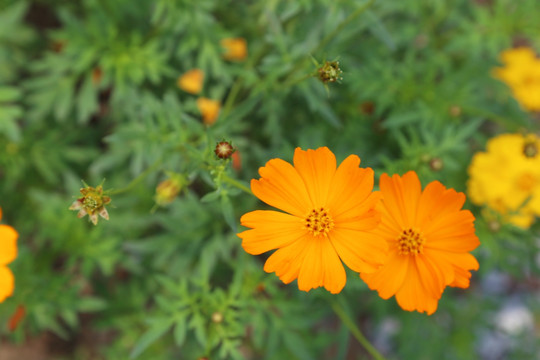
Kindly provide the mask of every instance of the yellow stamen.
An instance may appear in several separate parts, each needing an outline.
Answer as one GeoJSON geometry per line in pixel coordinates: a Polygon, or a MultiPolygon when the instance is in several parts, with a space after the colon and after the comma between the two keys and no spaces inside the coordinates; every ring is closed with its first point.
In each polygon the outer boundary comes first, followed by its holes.
{"type": "Polygon", "coordinates": [[[328,210],[323,207],[317,209],[313,209],[310,213],[307,214],[304,223],[304,227],[309,230],[312,235],[315,236],[323,235],[326,237],[330,231],[334,226],[333,220],[328,210]]]}
{"type": "Polygon", "coordinates": [[[398,250],[400,255],[411,255],[415,256],[423,253],[423,245],[425,242],[423,235],[418,231],[410,228],[402,231],[402,232],[397,239],[398,243],[398,250]]]}

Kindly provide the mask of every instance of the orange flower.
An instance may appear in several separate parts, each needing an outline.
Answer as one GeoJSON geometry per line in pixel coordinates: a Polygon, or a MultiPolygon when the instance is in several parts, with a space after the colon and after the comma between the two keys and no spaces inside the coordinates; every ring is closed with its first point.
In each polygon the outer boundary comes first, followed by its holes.
{"type": "Polygon", "coordinates": [[[346,276],[342,261],[356,272],[367,273],[376,271],[386,259],[387,246],[381,237],[370,233],[380,222],[380,215],[374,208],[380,197],[378,192],[373,192],[373,170],[369,168],[359,168],[360,158],[354,154],[347,157],[336,170],[336,157],[328,148],[324,147],[315,150],[296,149],[294,155],[294,166],[280,159],[272,159],[258,171],[262,179],[251,181],[251,189],[256,196],[267,204],[284,211],[258,210],[242,215],[241,224],[251,229],[238,234],[242,239],[242,245],[245,251],[254,255],[277,249],[267,260],[264,267],[265,272],[275,272],[286,285],[298,278],[298,288],[304,291],[323,286],[332,293],[339,293],[346,284],[346,276]]]}
{"type": "MultiPolygon", "coordinates": [[[[10,263],[17,257],[17,243],[18,234],[12,227],[5,225],[0,225],[0,303],[4,301],[7,297],[12,295],[14,288],[14,277],[12,272],[6,265],[10,263]]],[[[2,212],[0,208],[0,220],[2,216],[2,212]]]]}
{"type": "Polygon", "coordinates": [[[362,278],[372,290],[377,290],[383,300],[395,295],[398,303],[404,310],[434,313],[437,308],[437,304],[446,286],[468,288],[471,275],[469,270],[477,270],[479,265],[476,259],[469,253],[479,245],[479,241],[475,234],[474,217],[470,211],[461,209],[465,200],[465,195],[452,189],[446,189],[439,181],[430,182],[422,193],[420,182],[415,172],[411,171],[401,177],[397,175],[390,177],[386,174],[381,175],[380,184],[383,199],[380,205],[382,216],[381,225],[373,232],[385,238],[389,246],[389,258],[385,265],[373,274],[360,274],[362,278]]]}
{"type": "Polygon", "coordinates": [[[192,94],[199,94],[202,90],[204,78],[204,73],[199,69],[193,69],[188,71],[182,75],[178,78],[177,83],[178,87],[183,90],[192,94]]]}
{"type": "Polygon", "coordinates": [[[221,46],[225,49],[225,53],[223,55],[224,59],[236,61],[240,61],[244,60],[247,56],[247,41],[243,38],[226,38],[221,40],[221,46]]]}
{"type": "Polygon", "coordinates": [[[197,106],[203,117],[203,121],[206,125],[210,125],[214,124],[219,115],[220,107],[220,103],[217,101],[209,99],[204,97],[197,98],[197,106]]]}

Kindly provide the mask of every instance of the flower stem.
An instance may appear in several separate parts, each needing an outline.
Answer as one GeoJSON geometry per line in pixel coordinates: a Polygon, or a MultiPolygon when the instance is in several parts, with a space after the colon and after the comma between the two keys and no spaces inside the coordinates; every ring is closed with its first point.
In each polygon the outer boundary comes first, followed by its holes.
{"type": "Polygon", "coordinates": [[[352,320],[350,316],[346,312],[343,306],[336,301],[332,302],[332,308],[336,314],[342,322],[349,330],[356,339],[373,358],[377,360],[386,360],[369,341],[365,337],[360,330],[352,320]]]}
{"type": "Polygon", "coordinates": [[[253,195],[253,194],[250,189],[238,181],[234,179],[231,178],[225,174],[222,175],[222,180],[239,189],[251,195],[253,195]]]}
{"type": "Polygon", "coordinates": [[[119,189],[109,191],[107,195],[115,195],[126,192],[130,190],[134,187],[144,178],[152,172],[156,170],[160,165],[161,165],[162,161],[161,159],[156,161],[153,165],[149,167],[129,183],[126,187],[119,189]]]}

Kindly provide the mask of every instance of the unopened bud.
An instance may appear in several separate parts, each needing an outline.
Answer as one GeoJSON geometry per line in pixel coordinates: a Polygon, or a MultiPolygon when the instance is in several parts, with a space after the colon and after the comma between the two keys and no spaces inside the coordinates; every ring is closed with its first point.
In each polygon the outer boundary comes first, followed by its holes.
{"type": "Polygon", "coordinates": [[[186,179],[183,175],[171,173],[169,174],[169,178],[159,183],[156,188],[156,192],[155,199],[156,203],[161,206],[169,204],[173,201],[180,192],[186,183],[186,179]]]}
{"type": "Polygon", "coordinates": [[[318,70],[318,76],[321,81],[325,84],[329,82],[335,82],[342,79],[341,75],[342,71],[339,67],[339,61],[325,61],[324,65],[321,66],[318,70]]]}
{"type": "Polygon", "coordinates": [[[444,165],[442,160],[440,158],[436,157],[430,160],[429,165],[432,171],[438,171],[442,170],[443,166],[444,165]]]}
{"type": "Polygon", "coordinates": [[[235,150],[231,144],[232,143],[230,143],[226,141],[222,141],[217,143],[214,151],[217,157],[221,159],[226,159],[230,158],[235,151],[235,150]]]}
{"type": "Polygon", "coordinates": [[[454,105],[450,107],[449,112],[451,116],[456,117],[460,116],[462,112],[462,111],[461,107],[457,106],[458,105],[454,105]]]}
{"type": "Polygon", "coordinates": [[[495,220],[489,220],[487,223],[488,228],[491,232],[495,233],[499,231],[501,227],[501,225],[499,221],[495,220]]]}
{"type": "Polygon", "coordinates": [[[211,317],[213,322],[216,323],[220,323],[224,320],[223,315],[221,312],[214,312],[211,317]]]}

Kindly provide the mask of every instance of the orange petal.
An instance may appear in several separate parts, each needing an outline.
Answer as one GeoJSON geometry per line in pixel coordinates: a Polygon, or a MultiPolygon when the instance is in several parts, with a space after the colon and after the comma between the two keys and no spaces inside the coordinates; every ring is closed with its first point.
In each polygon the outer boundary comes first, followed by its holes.
{"type": "MultiPolygon", "coordinates": [[[[404,229],[412,224],[409,219],[413,216],[406,212],[407,207],[405,203],[404,193],[410,189],[404,189],[404,177],[402,178],[398,175],[394,174],[391,179],[387,174],[382,174],[380,178],[380,187],[382,194],[385,209],[393,220],[397,223],[397,227],[404,229]]],[[[411,180],[410,176],[406,179],[411,180]]]]}
{"type": "Polygon", "coordinates": [[[0,266],[0,303],[4,301],[7,297],[12,295],[14,288],[14,277],[10,269],[4,266],[0,266]]]}
{"type": "Polygon", "coordinates": [[[396,295],[396,299],[401,308],[407,311],[414,311],[425,312],[429,315],[433,314],[436,311],[438,303],[438,299],[431,296],[430,292],[426,290],[422,282],[426,282],[426,278],[422,281],[421,276],[433,276],[429,273],[425,274],[421,274],[413,260],[409,259],[410,263],[407,270],[406,280],[396,295]]]}
{"type": "Polygon", "coordinates": [[[383,238],[371,233],[361,231],[339,228],[334,228],[330,234],[330,239],[339,256],[346,265],[353,270],[360,273],[371,273],[376,271],[384,262],[387,256],[387,243],[383,238]]]}
{"type": "Polygon", "coordinates": [[[326,147],[322,147],[315,150],[309,149],[305,151],[299,148],[295,148],[294,159],[294,166],[305,184],[310,197],[311,201],[315,208],[326,206],[328,195],[333,177],[336,171],[336,159],[333,153],[326,147]]]}
{"type": "Polygon", "coordinates": [[[332,181],[328,198],[328,206],[336,217],[340,217],[347,218],[356,216],[357,214],[368,210],[379,200],[375,197],[370,197],[372,194],[374,179],[373,170],[370,168],[359,168],[360,158],[355,155],[349,155],[341,164],[336,171],[332,181]],[[352,211],[352,215],[348,213],[352,211]]]}
{"type": "Polygon", "coordinates": [[[305,235],[304,237],[299,239],[289,245],[275,251],[267,260],[264,266],[264,271],[269,273],[274,272],[286,285],[297,278],[302,264],[307,252],[306,250],[314,238],[309,235],[305,235]]]}
{"type": "Polygon", "coordinates": [[[10,226],[4,225],[0,225],[0,266],[5,265],[11,262],[16,258],[17,254],[17,243],[18,234],[15,229],[10,226]]]}
{"type": "Polygon", "coordinates": [[[374,273],[369,274],[361,273],[360,277],[366,282],[370,289],[378,291],[380,298],[387,299],[396,294],[396,293],[402,286],[406,276],[409,263],[408,258],[399,255],[397,251],[390,252],[390,254],[384,266],[374,273]]]}
{"type": "Polygon", "coordinates": [[[434,181],[428,184],[420,196],[417,213],[416,220],[416,226],[422,228],[425,232],[424,224],[434,218],[434,209],[440,205],[439,200],[446,189],[439,181],[434,181]]]}
{"type": "Polygon", "coordinates": [[[246,227],[253,228],[253,230],[248,230],[238,234],[242,239],[242,246],[246,252],[256,255],[275,249],[285,247],[305,235],[307,231],[302,228],[303,224],[300,218],[291,215],[279,212],[258,210],[246,214],[241,217],[241,224],[246,227]]]}
{"type": "Polygon", "coordinates": [[[306,255],[299,272],[298,281],[298,286],[300,290],[307,291],[318,287],[323,286],[329,291],[334,294],[339,293],[345,285],[346,281],[346,275],[342,264],[334,248],[328,239],[324,237],[313,238],[306,251],[306,255]]]}
{"type": "Polygon", "coordinates": [[[251,184],[251,188],[254,194],[260,199],[267,204],[297,216],[304,217],[313,207],[305,185],[302,179],[294,167],[290,164],[280,159],[273,159],[267,162],[266,166],[259,169],[259,172],[262,178],[259,180],[252,179],[251,184]]]}

